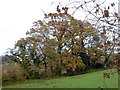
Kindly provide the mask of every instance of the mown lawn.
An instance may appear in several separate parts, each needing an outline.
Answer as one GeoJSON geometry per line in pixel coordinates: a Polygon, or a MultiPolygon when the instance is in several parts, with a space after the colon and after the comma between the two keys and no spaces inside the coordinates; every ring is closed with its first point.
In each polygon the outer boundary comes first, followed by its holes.
{"type": "Polygon", "coordinates": [[[111,73],[112,72],[110,71],[115,72],[117,71],[115,70],[111,69],[113,70],[104,70],[90,73],[74,76],[62,77],[54,79],[42,80],[27,80],[21,83],[17,83],[9,85],[4,86],[3,88],[99,88],[97,87],[106,88],[118,88],[118,75],[117,73],[111,74],[110,74],[110,78],[106,78],[106,80],[103,76],[103,73],[106,72],[111,73]]]}

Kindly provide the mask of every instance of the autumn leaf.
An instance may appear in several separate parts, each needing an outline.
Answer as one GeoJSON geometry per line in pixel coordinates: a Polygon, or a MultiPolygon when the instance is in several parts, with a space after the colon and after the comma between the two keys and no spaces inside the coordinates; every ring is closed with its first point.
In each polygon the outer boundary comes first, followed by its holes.
{"type": "Polygon", "coordinates": [[[109,11],[108,10],[104,10],[104,15],[105,17],[109,17],[109,11]]]}

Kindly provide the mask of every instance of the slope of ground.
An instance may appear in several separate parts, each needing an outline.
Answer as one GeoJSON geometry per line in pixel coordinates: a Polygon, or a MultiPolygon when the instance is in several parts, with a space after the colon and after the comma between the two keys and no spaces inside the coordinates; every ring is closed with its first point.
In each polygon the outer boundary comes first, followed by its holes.
{"type": "Polygon", "coordinates": [[[81,75],[73,76],[66,77],[62,77],[54,79],[44,80],[27,80],[24,82],[20,83],[16,83],[12,85],[7,85],[3,87],[6,88],[99,88],[97,87],[106,88],[118,88],[118,73],[117,75],[116,70],[112,70],[114,69],[110,70],[106,70],[94,72],[81,75]],[[113,73],[114,74],[110,74],[110,78],[104,78],[103,73],[105,72],[109,73],[113,73]]]}

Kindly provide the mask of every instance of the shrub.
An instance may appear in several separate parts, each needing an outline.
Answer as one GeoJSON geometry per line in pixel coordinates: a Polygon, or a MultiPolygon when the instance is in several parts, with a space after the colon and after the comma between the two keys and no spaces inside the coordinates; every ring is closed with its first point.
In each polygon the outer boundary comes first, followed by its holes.
{"type": "Polygon", "coordinates": [[[41,77],[41,69],[39,67],[32,65],[30,66],[28,66],[26,70],[27,73],[28,71],[28,75],[27,78],[30,79],[40,79],[41,77]]]}
{"type": "Polygon", "coordinates": [[[14,63],[6,63],[2,65],[2,82],[3,86],[6,82],[19,81],[21,81],[26,79],[27,74],[24,69],[21,68],[18,64],[14,63]]]}

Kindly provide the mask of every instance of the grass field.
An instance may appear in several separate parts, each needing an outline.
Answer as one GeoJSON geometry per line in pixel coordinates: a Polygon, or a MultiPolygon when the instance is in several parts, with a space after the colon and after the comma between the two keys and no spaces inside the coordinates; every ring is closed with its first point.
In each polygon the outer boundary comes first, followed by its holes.
{"type": "MultiPolygon", "coordinates": [[[[103,72],[106,72],[111,73],[111,70],[101,70],[103,71],[99,71],[85,74],[74,76],[63,77],[52,79],[32,80],[27,80],[21,83],[19,82],[20,83],[16,83],[9,85],[4,86],[3,88],[99,88],[97,87],[106,88],[118,88],[118,75],[117,73],[111,74],[110,73],[110,78],[104,78],[103,76],[103,72]]],[[[113,73],[114,72],[116,71],[112,69],[113,73]]]]}

